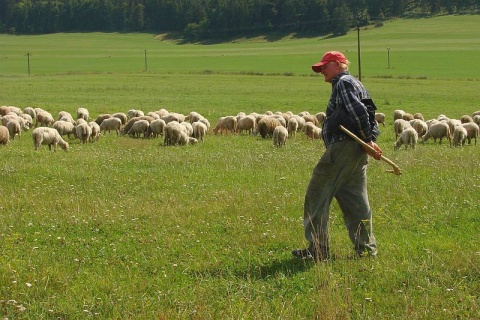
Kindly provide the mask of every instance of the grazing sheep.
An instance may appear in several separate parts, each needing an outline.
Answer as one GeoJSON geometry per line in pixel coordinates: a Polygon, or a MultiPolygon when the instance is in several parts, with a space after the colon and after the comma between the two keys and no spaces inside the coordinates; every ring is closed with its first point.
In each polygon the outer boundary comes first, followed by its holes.
{"type": "Polygon", "coordinates": [[[88,123],[86,122],[82,122],[75,127],[76,136],[81,142],[82,143],[87,143],[90,139],[91,133],[92,135],[92,130],[88,123]]]}
{"type": "Polygon", "coordinates": [[[128,120],[124,127],[120,130],[120,135],[122,136],[126,134],[128,134],[128,132],[136,121],[141,120],[146,120],[150,123],[156,119],[151,118],[153,117],[147,116],[138,116],[140,117],[135,117],[128,120]]]}
{"type": "Polygon", "coordinates": [[[273,145],[276,147],[281,147],[285,145],[288,137],[288,131],[285,127],[281,126],[277,126],[274,130],[273,135],[273,145]]]}
{"type": "Polygon", "coordinates": [[[74,124],[68,121],[58,120],[60,121],[56,121],[53,125],[53,128],[55,128],[61,136],[67,135],[70,140],[70,134],[74,134],[75,136],[75,128],[74,124]]]}
{"type": "Polygon", "coordinates": [[[263,139],[267,138],[268,137],[272,137],[274,129],[278,126],[282,126],[281,122],[277,119],[269,116],[265,117],[262,117],[258,122],[257,126],[255,133],[259,133],[263,139]]]}
{"type": "Polygon", "coordinates": [[[163,135],[165,126],[166,124],[164,120],[162,119],[156,119],[151,122],[149,128],[149,136],[153,136],[155,138],[159,136],[159,135],[163,135]]]}
{"type": "Polygon", "coordinates": [[[197,139],[193,137],[189,137],[184,131],[181,131],[179,136],[178,143],[178,145],[184,145],[191,144],[195,144],[199,141],[197,139]]]}
{"type": "Polygon", "coordinates": [[[167,123],[165,127],[164,134],[164,141],[163,145],[166,146],[174,146],[178,144],[179,144],[180,137],[183,132],[186,136],[186,134],[184,131],[184,127],[182,127],[178,121],[172,121],[168,123],[167,123]]]}
{"type": "Polygon", "coordinates": [[[197,121],[192,123],[193,133],[193,137],[197,139],[199,141],[204,142],[204,137],[205,137],[208,130],[207,126],[202,122],[201,121],[197,121]]]}
{"type": "Polygon", "coordinates": [[[453,133],[455,127],[462,124],[462,122],[460,120],[456,119],[449,119],[445,121],[448,125],[450,129],[450,132],[453,133]]]}
{"type": "Polygon", "coordinates": [[[33,123],[33,119],[29,114],[23,113],[19,116],[23,119],[24,119],[25,124],[23,129],[26,131],[32,127],[33,123]]]}
{"type": "Polygon", "coordinates": [[[383,113],[375,113],[375,119],[379,125],[380,123],[384,126],[382,127],[385,127],[385,114],[383,113]]]}
{"type": "Polygon", "coordinates": [[[19,116],[15,113],[11,112],[1,118],[2,124],[6,126],[8,122],[12,121],[13,120],[17,121],[19,124],[21,129],[23,129],[23,131],[28,131],[29,127],[28,123],[27,122],[23,117],[19,116]]]}
{"type": "Polygon", "coordinates": [[[252,134],[254,130],[256,125],[256,120],[254,116],[248,115],[250,116],[246,116],[240,117],[237,121],[236,133],[242,134],[244,131],[248,134],[252,134]]]}
{"type": "Polygon", "coordinates": [[[165,121],[166,125],[167,124],[170,122],[175,121],[179,123],[181,122],[180,119],[177,114],[171,113],[172,114],[168,114],[161,117],[161,119],[165,121]]]}
{"type": "Polygon", "coordinates": [[[480,126],[480,115],[474,115],[472,118],[473,122],[480,126]]]}
{"type": "Polygon", "coordinates": [[[307,137],[313,139],[320,139],[321,135],[322,129],[318,127],[312,123],[311,122],[307,122],[304,127],[304,132],[307,137]]]}
{"type": "Polygon", "coordinates": [[[9,141],[10,135],[8,129],[4,126],[0,126],[0,144],[6,145],[7,144],[11,141],[9,141]]]}
{"type": "Polygon", "coordinates": [[[418,132],[412,127],[407,127],[400,135],[400,136],[394,145],[394,150],[398,150],[403,144],[407,150],[409,144],[413,150],[414,148],[415,150],[418,139],[418,132]]]}
{"type": "Polygon", "coordinates": [[[144,112],[141,110],[133,109],[129,109],[131,110],[128,110],[127,114],[129,119],[136,117],[144,116],[144,112]]]}
{"type": "Polygon", "coordinates": [[[101,132],[100,126],[94,121],[92,121],[88,123],[91,129],[90,142],[92,142],[92,143],[99,140],[99,139],[101,132]]]}
{"type": "Polygon", "coordinates": [[[122,125],[125,125],[128,120],[128,118],[126,114],[122,112],[119,112],[115,113],[111,116],[114,117],[119,118],[121,121],[122,125]]]}
{"type": "Polygon", "coordinates": [[[115,131],[118,137],[119,133],[119,132],[121,128],[122,122],[121,124],[121,119],[120,119],[116,117],[112,117],[110,118],[104,119],[99,126],[101,134],[107,131],[108,131],[110,134],[111,130],[115,130],[115,131]]]}
{"type": "Polygon", "coordinates": [[[36,119],[36,114],[35,110],[31,107],[28,107],[24,108],[24,109],[23,113],[26,114],[30,115],[32,119],[36,119]]]}
{"type": "Polygon", "coordinates": [[[452,143],[454,147],[461,146],[463,146],[464,145],[467,138],[467,131],[465,127],[463,126],[457,126],[454,128],[453,135],[453,143],[452,143]]]}
{"type": "Polygon", "coordinates": [[[158,111],[154,111],[160,116],[160,118],[164,116],[169,114],[169,111],[164,108],[159,109],[158,111]]]}
{"type": "Polygon", "coordinates": [[[213,130],[213,133],[216,134],[220,131],[221,135],[224,132],[228,132],[229,130],[232,134],[236,132],[237,121],[236,117],[232,116],[226,116],[224,117],[219,118],[217,123],[213,130]]]}
{"type": "Polygon", "coordinates": [[[51,152],[53,146],[54,153],[58,144],[63,150],[68,151],[70,145],[65,141],[64,141],[56,129],[52,128],[44,127],[40,127],[33,130],[32,135],[35,151],[42,145],[48,145],[51,152]]]}
{"type": "Polygon", "coordinates": [[[100,126],[102,122],[106,119],[108,119],[112,117],[112,115],[110,114],[101,114],[97,116],[97,118],[93,121],[96,123],[100,126]]]}
{"type": "Polygon", "coordinates": [[[289,136],[292,137],[296,138],[296,133],[298,130],[298,122],[296,118],[295,117],[291,117],[288,122],[287,125],[287,129],[289,133],[289,136]]]}
{"type": "Polygon", "coordinates": [[[402,119],[407,120],[405,121],[409,121],[414,120],[414,116],[412,114],[408,113],[404,113],[402,117],[402,119]]]}
{"type": "Polygon", "coordinates": [[[180,125],[182,125],[185,129],[185,131],[189,137],[193,135],[193,128],[191,124],[192,123],[187,122],[183,121],[185,122],[181,122],[180,125]]]}
{"type": "Polygon", "coordinates": [[[127,134],[131,137],[140,138],[143,133],[143,135],[144,139],[148,137],[149,129],[150,122],[146,120],[139,120],[134,123],[130,129],[127,134]]]}
{"type": "Polygon", "coordinates": [[[72,115],[69,112],[65,111],[60,111],[57,117],[57,120],[62,121],[67,121],[73,123],[71,124],[75,124],[75,122],[72,115]]]}
{"type": "Polygon", "coordinates": [[[149,111],[147,114],[147,116],[149,116],[153,118],[154,120],[159,119],[160,119],[160,115],[157,115],[159,114],[153,111],[149,111]]]}
{"type": "Polygon", "coordinates": [[[426,122],[420,119],[415,119],[411,121],[410,120],[410,124],[417,132],[419,137],[423,137],[423,135],[425,135],[428,130],[428,126],[426,122]]]}
{"type": "Polygon", "coordinates": [[[77,117],[77,121],[79,119],[83,119],[88,122],[89,118],[89,111],[85,108],[81,107],[79,108],[78,108],[76,112],[77,117]]]}
{"type": "Polygon", "coordinates": [[[303,117],[305,120],[305,122],[310,122],[314,124],[316,126],[318,126],[319,121],[318,120],[314,115],[307,114],[309,115],[304,115],[303,117]]]}
{"type": "Polygon", "coordinates": [[[473,122],[473,118],[469,115],[464,115],[460,118],[460,122],[463,124],[464,123],[473,122]]]}
{"type": "Polygon", "coordinates": [[[0,106],[0,116],[3,116],[11,112],[13,112],[18,115],[19,115],[23,112],[22,111],[20,108],[12,106],[0,106]]]}
{"type": "Polygon", "coordinates": [[[294,115],[290,118],[292,119],[293,118],[297,120],[298,126],[297,131],[303,131],[303,129],[305,125],[306,122],[304,118],[300,116],[296,115],[294,115]]]}
{"type": "Polygon", "coordinates": [[[209,119],[203,118],[198,121],[204,123],[207,127],[207,133],[208,131],[209,130],[211,126],[209,121],[207,120],[209,119]]]}
{"type": "Polygon", "coordinates": [[[413,115],[414,119],[418,119],[424,121],[425,121],[424,117],[422,113],[418,113],[418,112],[413,115]]]}
{"type": "Polygon", "coordinates": [[[398,109],[396,110],[394,110],[393,119],[395,122],[398,119],[403,119],[403,115],[405,114],[405,111],[398,109]]]}
{"type": "Polygon", "coordinates": [[[19,122],[17,120],[13,119],[6,124],[6,126],[9,132],[11,139],[14,140],[16,135],[18,135],[19,139],[21,139],[21,126],[19,122]]]}
{"type": "Polygon", "coordinates": [[[199,121],[200,119],[205,118],[202,115],[197,112],[193,111],[186,116],[186,118],[192,125],[195,122],[199,121]]]}
{"type": "Polygon", "coordinates": [[[53,124],[55,121],[53,117],[49,112],[45,111],[37,111],[36,114],[36,118],[37,120],[35,126],[36,128],[38,125],[43,126],[47,126],[47,127],[53,124]]]}
{"type": "Polygon", "coordinates": [[[411,123],[403,119],[398,119],[394,121],[394,125],[395,139],[397,139],[406,128],[411,127],[411,123]]]}
{"type": "Polygon", "coordinates": [[[475,141],[475,146],[477,143],[477,139],[479,135],[479,126],[475,123],[471,122],[469,123],[465,123],[461,125],[467,130],[467,138],[468,144],[471,144],[471,139],[474,139],[475,141]]]}
{"type": "Polygon", "coordinates": [[[439,143],[441,144],[443,138],[447,138],[447,140],[449,140],[451,147],[451,132],[449,127],[447,123],[443,121],[440,121],[440,122],[432,124],[429,128],[427,132],[422,138],[422,143],[424,143],[431,137],[433,137],[435,144],[437,139],[440,139],[439,143]]]}
{"type": "Polygon", "coordinates": [[[326,113],[324,112],[319,112],[315,114],[316,119],[317,117],[318,122],[318,126],[323,126],[323,124],[325,121],[326,117],[326,113]]]}

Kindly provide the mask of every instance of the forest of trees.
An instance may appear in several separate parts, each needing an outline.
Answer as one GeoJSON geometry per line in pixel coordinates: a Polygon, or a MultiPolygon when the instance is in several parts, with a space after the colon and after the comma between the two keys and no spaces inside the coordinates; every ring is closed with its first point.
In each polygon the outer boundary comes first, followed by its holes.
{"type": "Polygon", "coordinates": [[[199,41],[209,39],[219,39],[248,34],[259,34],[271,32],[304,32],[321,35],[329,34],[338,35],[345,34],[352,26],[361,26],[397,17],[428,16],[440,14],[477,13],[480,8],[480,0],[0,0],[0,32],[16,34],[39,34],[61,32],[89,32],[93,31],[116,32],[179,32],[186,41],[199,41]]]}

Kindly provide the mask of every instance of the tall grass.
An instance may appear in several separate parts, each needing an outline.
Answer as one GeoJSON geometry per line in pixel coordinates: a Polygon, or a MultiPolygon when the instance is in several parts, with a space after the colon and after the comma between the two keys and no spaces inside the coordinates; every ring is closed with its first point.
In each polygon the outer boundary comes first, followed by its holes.
{"type": "MultiPolygon", "coordinates": [[[[390,78],[367,76],[363,81],[388,119],[379,141],[385,155],[397,163],[404,173],[400,177],[384,172],[389,166],[372,160],[368,171],[370,200],[374,213],[374,230],[379,246],[379,259],[355,259],[337,203],[332,204],[330,227],[335,261],[317,264],[294,260],[289,251],[304,245],[302,222],[303,197],[312,169],[324,150],[322,143],[300,136],[287,142],[286,148],[274,148],[271,141],[247,135],[208,135],[204,143],[183,147],[161,147],[161,139],[135,139],[106,133],[98,142],[84,145],[72,139],[69,152],[49,152],[45,146],[34,152],[29,131],[1,149],[0,190],[0,315],[10,319],[62,319],[85,318],[114,319],[207,319],[211,318],[282,319],[425,319],[478,318],[479,290],[478,145],[455,148],[429,141],[413,150],[393,151],[394,138],[391,115],[396,108],[423,113],[427,119],[442,113],[454,118],[477,111],[478,79],[472,71],[446,64],[452,76],[448,77],[426,62],[390,78]]],[[[75,39],[63,48],[95,42],[100,50],[85,49],[85,55],[98,55],[107,37],[114,53],[125,55],[119,71],[106,71],[113,65],[80,62],[77,69],[63,69],[50,57],[42,74],[23,75],[3,63],[0,96],[1,105],[39,106],[55,114],[62,109],[74,113],[78,106],[88,107],[92,115],[136,108],[149,112],[163,107],[176,112],[198,111],[215,124],[218,117],[242,112],[289,111],[323,111],[331,88],[319,77],[303,76],[299,70],[313,63],[324,48],[315,44],[315,54],[302,56],[306,46],[317,41],[333,47],[342,41],[349,44],[356,35],[330,40],[311,39],[283,40],[276,43],[257,43],[266,51],[285,50],[283,67],[265,63],[263,51],[248,58],[232,58],[228,66],[218,67],[204,55],[228,47],[232,55],[242,55],[254,41],[206,46],[167,46],[185,58],[171,57],[182,62],[157,72],[134,71],[132,53],[121,50],[151,42],[151,35],[72,34],[29,37],[0,36],[20,48],[27,45],[23,38],[38,44],[37,51],[51,53],[65,38],[75,39]]],[[[453,44],[439,55],[454,56],[464,49],[453,44]]],[[[426,30],[444,22],[444,18],[422,21],[426,30]]],[[[371,54],[380,56],[380,46],[371,37],[371,54]]],[[[413,53],[424,39],[420,38],[410,44],[413,53]]]]}

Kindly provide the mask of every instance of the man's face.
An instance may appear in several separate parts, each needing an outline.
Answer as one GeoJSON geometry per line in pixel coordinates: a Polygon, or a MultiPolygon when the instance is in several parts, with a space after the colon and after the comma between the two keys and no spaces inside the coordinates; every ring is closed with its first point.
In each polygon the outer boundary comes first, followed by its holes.
{"type": "Polygon", "coordinates": [[[336,62],[328,62],[328,63],[322,66],[320,71],[324,76],[325,82],[331,82],[333,78],[335,78],[341,71],[341,69],[338,63],[336,62]]]}

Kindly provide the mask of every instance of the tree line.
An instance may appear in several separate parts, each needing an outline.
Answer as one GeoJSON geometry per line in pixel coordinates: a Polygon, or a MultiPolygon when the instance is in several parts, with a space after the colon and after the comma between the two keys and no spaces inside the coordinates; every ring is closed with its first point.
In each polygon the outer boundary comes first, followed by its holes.
{"type": "Polygon", "coordinates": [[[113,32],[179,32],[186,41],[199,41],[209,39],[219,39],[248,34],[258,34],[272,32],[303,32],[319,35],[331,34],[336,35],[345,34],[352,26],[361,26],[397,17],[403,17],[411,15],[426,16],[441,14],[476,13],[480,7],[480,0],[0,0],[0,32],[16,34],[40,34],[62,32],[90,32],[94,31],[113,32]]]}

